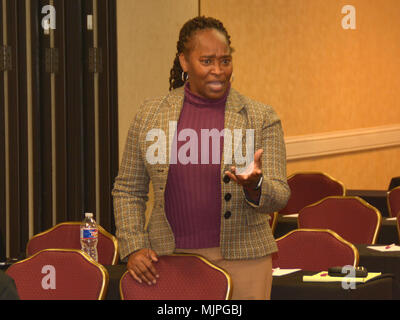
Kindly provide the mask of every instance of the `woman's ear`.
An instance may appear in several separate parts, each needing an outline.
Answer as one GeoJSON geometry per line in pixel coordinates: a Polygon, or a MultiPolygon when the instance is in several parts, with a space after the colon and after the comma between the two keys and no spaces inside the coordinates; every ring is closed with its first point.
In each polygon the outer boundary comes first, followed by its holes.
{"type": "Polygon", "coordinates": [[[179,56],[180,65],[181,65],[182,69],[186,74],[188,70],[188,63],[186,59],[186,57],[184,53],[180,53],[179,56]]]}

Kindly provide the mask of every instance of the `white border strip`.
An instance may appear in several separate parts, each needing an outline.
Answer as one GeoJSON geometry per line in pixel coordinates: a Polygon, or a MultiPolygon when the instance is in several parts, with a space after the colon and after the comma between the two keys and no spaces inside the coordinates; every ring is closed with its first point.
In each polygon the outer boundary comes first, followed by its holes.
{"type": "Polygon", "coordinates": [[[287,161],[294,160],[346,153],[357,151],[371,150],[388,147],[400,146],[400,124],[391,125],[333,132],[309,135],[286,137],[285,139],[287,155],[287,161]]]}

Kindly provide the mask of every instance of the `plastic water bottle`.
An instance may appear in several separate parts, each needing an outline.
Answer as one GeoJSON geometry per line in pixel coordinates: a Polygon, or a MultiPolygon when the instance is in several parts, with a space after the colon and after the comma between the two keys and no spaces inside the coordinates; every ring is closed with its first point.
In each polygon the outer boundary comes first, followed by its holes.
{"type": "Polygon", "coordinates": [[[85,213],[85,218],[81,224],[80,229],[80,236],[81,250],[88,254],[90,256],[96,261],[98,261],[97,242],[98,244],[98,228],[95,220],[92,213],[85,213]]]}

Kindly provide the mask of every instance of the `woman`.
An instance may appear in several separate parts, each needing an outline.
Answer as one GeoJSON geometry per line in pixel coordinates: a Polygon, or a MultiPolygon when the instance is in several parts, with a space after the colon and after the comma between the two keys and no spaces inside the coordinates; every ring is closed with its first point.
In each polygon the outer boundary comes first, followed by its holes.
{"type": "Polygon", "coordinates": [[[231,275],[234,289],[232,299],[268,299],[270,295],[272,276],[271,254],[278,250],[268,222],[269,214],[285,206],[289,196],[289,190],[286,180],[285,148],[280,120],[272,108],[246,98],[231,87],[230,82],[233,70],[230,37],[221,22],[213,18],[195,17],[182,27],[177,45],[177,51],[170,77],[170,93],[163,97],[146,101],[138,113],[130,128],[119,173],[113,190],[116,224],[121,256],[134,279],[151,285],[157,282],[157,256],[179,252],[199,253],[226,270],[231,275]],[[251,157],[254,161],[241,174],[237,171],[241,139],[235,140],[236,132],[250,132],[242,146],[242,154],[252,149],[251,157]],[[154,206],[145,229],[145,207],[150,179],[154,188],[154,206]],[[154,143],[155,131],[159,140],[165,137],[170,144],[154,143]],[[253,144],[253,149],[247,147],[253,144]]]}

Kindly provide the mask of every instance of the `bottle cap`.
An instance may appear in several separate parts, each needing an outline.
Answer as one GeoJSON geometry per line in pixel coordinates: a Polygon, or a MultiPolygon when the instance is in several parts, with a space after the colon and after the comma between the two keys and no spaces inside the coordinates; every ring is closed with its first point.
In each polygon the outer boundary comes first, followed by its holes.
{"type": "Polygon", "coordinates": [[[93,213],[85,213],[85,217],[90,218],[94,217],[93,216],[93,213]]]}

